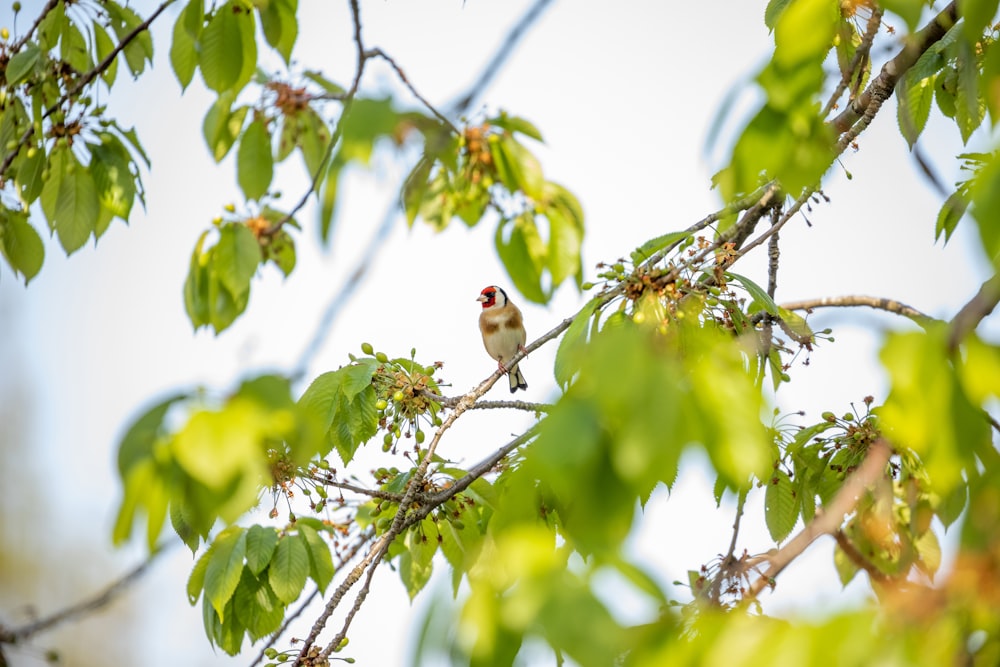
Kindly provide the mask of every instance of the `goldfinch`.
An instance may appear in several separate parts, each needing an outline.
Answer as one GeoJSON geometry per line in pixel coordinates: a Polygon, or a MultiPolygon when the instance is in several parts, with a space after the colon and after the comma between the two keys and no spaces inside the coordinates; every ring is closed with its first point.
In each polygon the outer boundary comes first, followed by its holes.
{"type": "Polygon", "coordinates": [[[482,310],[479,321],[484,346],[491,357],[497,360],[499,369],[508,374],[511,394],[520,389],[527,389],[527,384],[517,365],[507,368],[505,362],[513,357],[519,350],[523,351],[526,340],[526,333],[521,312],[508,298],[504,290],[496,286],[488,286],[482,290],[477,300],[482,303],[482,310]]]}

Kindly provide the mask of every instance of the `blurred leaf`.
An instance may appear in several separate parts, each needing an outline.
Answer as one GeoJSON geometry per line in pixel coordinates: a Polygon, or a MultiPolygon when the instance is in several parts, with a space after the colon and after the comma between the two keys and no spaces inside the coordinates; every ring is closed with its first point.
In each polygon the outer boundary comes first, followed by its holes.
{"type": "Polygon", "coordinates": [[[173,28],[170,52],[170,63],[176,77],[183,91],[193,79],[198,60],[197,44],[196,40],[200,35],[203,22],[203,0],[190,0],[179,14],[173,28]]]}
{"type": "Polygon", "coordinates": [[[533,218],[526,213],[511,221],[503,222],[498,226],[495,241],[499,256],[518,291],[530,301],[537,303],[546,303],[549,297],[541,282],[541,273],[545,263],[546,250],[537,230],[533,218]],[[505,230],[509,234],[504,238],[505,230]]]}
{"type": "Polygon", "coordinates": [[[962,391],[946,352],[944,326],[929,331],[890,335],[879,356],[891,379],[891,392],[878,414],[885,431],[896,445],[911,448],[922,460],[936,492],[946,494],[962,481],[962,471],[974,467],[973,453],[980,444],[989,440],[987,423],[962,391]]]}
{"type": "Polygon", "coordinates": [[[226,156],[239,135],[248,109],[246,106],[241,106],[232,111],[231,107],[236,95],[230,91],[220,94],[205,116],[203,123],[203,134],[209,150],[216,162],[220,161],[226,156]]]}
{"type": "Polygon", "coordinates": [[[17,85],[30,76],[41,59],[42,53],[41,49],[35,43],[27,43],[22,50],[11,56],[8,62],[4,73],[7,85],[12,87],[17,85]]]}
{"type": "Polygon", "coordinates": [[[923,0],[889,0],[880,2],[885,9],[894,13],[903,18],[907,25],[908,30],[912,33],[916,31],[918,27],[923,9],[927,3],[923,0]]]}
{"type": "Polygon", "coordinates": [[[271,148],[271,138],[264,120],[260,118],[256,118],[248,125],[241,138],[237,156],[237,171],[239,184],[246,198],[256,200],[266,194],[273,178],[273,162],[271,148]]]}
{"type": "Polygon", "coordinates": [[[860,569],[837,544],[834,548],[833,559],[834,565],[840,582],[842,587],[846,587],[854,578],[860,569]]]}
{"type": "Polygon", "coordinates": [[[257,5],[263,33],[268,44],[276,49],[281,55],[286,65],[290,63],[292,50],[298,35],[298,23],[296,18],[297,0],[270,0],[269,2],[257,5]]]}
{"type": "Polygon", "coordinates": [[[220,234],[214,257],[213,268],[219,280],[231,294],[237,297],[245,296],[249,291],[250,280],[254,275],[262,258],[260,247],[254,235],[246,225],[237,223],[222,225],[219,230],[220,234]]]}
{"type": "Polygon", "coordinates": [[[958,54],[957,69],[958,74],[955,119],[961,134],[963,143],[967,143],[974,131],[981,125],[985,115],[985,103],[980,95],[979,80],[979,68],[976,55],[973,50],[973,46],[963,40],[959,40],[957,47],[958,54]]]}
{"type": "Polygon", "coordinates": [[[959,15],[964,18],[963,25],[965,36],[969,43],[975,44],[983,39],[984,28],[989,28],[997,13],[998,5],[998,0],[958,0],[959,15]]]}
{"type": "Polygon", "coordinates": [[[773,31],[777,22],[778,18],[792,0],[769,0],[765,11],[764,22],[771,32],[773,31]]]}
{"type": "Polygon", "coordinates": [[[241,33],[242,7],[232,2],[228,2],[216,9],[203,31],[199,43],[198,59],[203,78],[207,87],[221,94],[235,87],[242,71],[245,57],[241,33]]]}
{"type": "Polygon", "coordinates": [[[505,112],[501,112],[498,116],[486,120],[487,124],[503,129],[511,133],[520,133],[530,137],[540,142],[543,142],[543,138],[537,127],[524,118],[509,115],[505,112]]]}
{"type": "Polygon", "coordinates": [[[961,220],[968,208],[969,204],[967,197],[960,191],[956,189],[945,201],[942,205],[937,218],[935,229],[935,240],[944,235],[945,242],[949,241],[959,221],[961,220]]]}
{"type": "Polygon", "coordinates": [[[15,274],[20,274],[24,277],[26,286],[38,274],[44,260],[44,247],[41,239],[37,232],[27,221],[27,213],[5,209],[0,209],[0,252],[6,260],[15,274]]]}

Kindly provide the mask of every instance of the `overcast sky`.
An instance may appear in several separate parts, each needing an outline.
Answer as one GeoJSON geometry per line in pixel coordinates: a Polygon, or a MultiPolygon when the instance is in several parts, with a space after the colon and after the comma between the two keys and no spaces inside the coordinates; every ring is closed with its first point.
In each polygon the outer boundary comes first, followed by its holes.
{"type": "MultiPolygon", "coordinates": [[[[69,258],[49,239],[43,271],[27,289],[0,267],[0,508],[0,614],[5,622],[23,620],[18,605],[33,604],[42,614],[93,591],[143,556],[140,544],[117,552],[110,547],[111,525],[120,495],[115,469],[116,443],[129,419],[162,393],[201,384],[220,391],[261,370],[290,371],[315,332],[323,310],[355,267],[355,257],[378,227],[406,169],[389,153],[376,155],[371,173],[352,174],[346,183],[331,246],[320,249],[311,207],[300,216],[299,265],[287,281],[269,267],[254,280],[248,312],[221,336],[192,331],[183,309],[182,287],[194,241],[227,202],[242,206],[231,159],[214,166],[201,138],[201,120],[211,101],[198,78],[182,98],[167,59],[170,31],[179,6],[155,30],[156,58],[151,75],[116,87],[109,109],[126,127],[134,124],[152,160],[145,213],[138,206],[129,227],[116,221],[97,247],[89,246],[69,258]]],[[[765,60],[770,41],[762,19],[765,2],[554,1],[473,112],[505,110],[533,121],[547,141],[537,148],[546,176],[576,192],[588,216],[583,265],[591,280],[596,262],[624,256],[646,239],[688,225],[720,207],[708,179],[720,166],[724,147],[706,150],[706,135],[721,102],[734,88],[742,92],[722,136],[728,136],[756,96],[747,81],[765,60]]],[[[894,298],[940,318],[955,313],[985,279],[984,261],[973,249],[970,224],[963,224],[947,248],[932,241],[940,197],[924,182],[897,131],[893,101],[826,182],[829,202],[783,229],[778,301],[859,293],[894,298]]],[[[548,308],[529,306],[513,290],[496,256],[490,223],[469,231],[460,221],[440,235],[420,225],[409,231],[399,216],[360,290],[344,309],[309,367],[308,378],[340,365],[366,341],[389,354],[443,362],[451,393],[463,393],[494,370],[476,331],[479,291],[488,284],[505,286],[524,311],[530,341],[581,306],[583,297],[565,286],[548,308]]],[[[396,59],[426,99],[444,108],[469,86],[528,2],[372,0],[362,3],[364,38],[396,59]]],[[[255,649],[236,659],[213,655],[203,635],[200,606],[189,607],[182,588],[193,561],[180,549],[160,563],[124,604],[64,636],[76,646],[73,664],[110,664],[109,655],[153,666],[247,664],[255,649]]],[[[816,313],[813,328],[833,327],[837,343],[820,345],[777,398],[782,409],[843,412],[870,393],[882,400],[887,386],[876,364],[881,331],[908,325],[881,312],[816,313]]],[[[672,497],[658,492],[633,549],[665,585],[726,549],[733,515],[728,503],[715,512],[709,477],[696,459],[683,472],[672,497]]],[[[385,568],[352,631],[349,653],[362,664],[401,664],[408,653],[410,606],[396,574],[385,568]]],[[[297,61],[347,85],[355,62],[346,2],[301,3],[297,61]]],[[[769,612],[824,610],[840,596],[831,562],[832,543],[823,542],[788,569],[764,604],[769,612]]],[[[464,417],[441,444],[441,454],[470,464],[527,426],[528,416],[506,413],[464,417]]],[[[963,150],[957,131],[933,118],[923,148],[946,184],[958,175],[949,157],[963,150]]],[[[551,371],[554,342],[522,362],[530,400],[552,400],[557,393],[551,371]]],[[[753,552],[769,549],[760,494],[751,498],[741,546],[753,552]]],[[[277,180],[289,207],[307,187],[297,156],[282,167],[277,180]]],[[[364,81],[364,92],[401,91],[390,69],[374,63],[364,81]]],[[[739,268],[750,276],[762,276],[764,253],[739,268]]],[[[13,665],[42,664],[30,653],[19,653],[13,665]]],[[[853,585],[850,600],[865,596],[865,587],[853,585]]],[[[134,3],[144,16],[155,5],[134,3]]]]}

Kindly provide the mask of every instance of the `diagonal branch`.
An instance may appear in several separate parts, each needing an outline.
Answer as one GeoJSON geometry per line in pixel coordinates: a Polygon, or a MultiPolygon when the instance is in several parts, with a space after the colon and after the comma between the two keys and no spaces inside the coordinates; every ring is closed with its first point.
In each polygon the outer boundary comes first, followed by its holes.
{"type": "MultiPolygon", "coordinates": [[[[164,0],[153,12],[148,18],[140,23],[130,32],[93,68],[87,72],[69,89],[61,96],[42,115],[42,119],[47,118],[58,110],[64,102],[74,96],[110,66],[121,52],[125,48],[142,32],[147,31],[149,27],[169,5],[177,0],[164,0]]],[[[5,174],[21,148],[25,145],[36,130],[36,124],[32,122],[23,133],[16,144],[5,156],[3,161],[0,165],[0,175],[5,174]]],[[[44,16],[57,3],[51,2],[43,9],[43,13],[38,22],[40,22],[44,16]]]]}
{"type": "Polygon", "coordinates": [[[129,586],[142,576],[160,556],[180,544],[179,540],[166,543],[150,553],[146,559],[91,597],[72,605],[49,616],[32,622],[18,628],[6,629],[0,626],[0,645],[7,643],[17,643],[61,624],[97,610],[111,603],[127,590],[129,586]]]}
{"type": "Polygon", "coordinates": [[[964,338],[976,329],[980,322],[992,313],[1000,301],[1000,274],[996,274],[983,283],[975,296],[961,308],[952,321],[948,342],[949,350],[955,351],[964,338]]]}
{"type": "Polygon", "coordinates": [[[766,557],[769,563],[768,569],[752,583],[743,602],[750,603],[767,587],[773,587],[775,578],[816,539],[823,535],[834,535],[839,529],[846,515],[854,511],[860,496],[867,488],[885,474],[885,467],[892,453],[888,444],[884,440],[879,440],[869,448],[866,458],[849,478],[848,477],[832,501],[801,531],[780,549],[766,557]]]}

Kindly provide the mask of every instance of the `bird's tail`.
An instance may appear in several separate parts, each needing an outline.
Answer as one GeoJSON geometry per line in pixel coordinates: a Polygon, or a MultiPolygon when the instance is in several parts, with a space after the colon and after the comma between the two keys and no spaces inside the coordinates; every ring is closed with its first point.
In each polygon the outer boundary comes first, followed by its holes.
{"type": "Polygon", "coordinates": [[[508,373],[510,392],[513,393],[519,389],[526,390],[528,386],[523,376],[520,371],[518,366],[515,366],[510,369],[508,373]]]}

